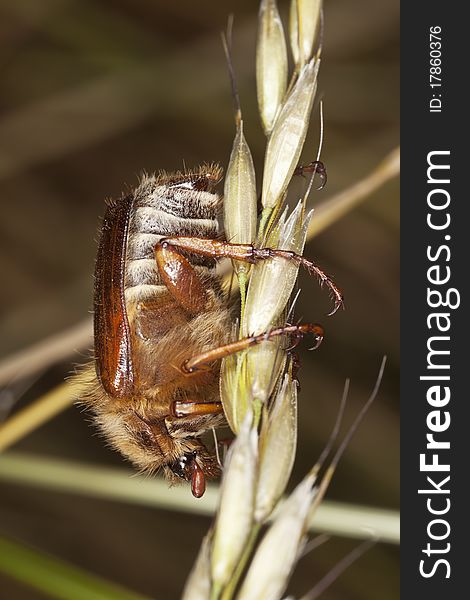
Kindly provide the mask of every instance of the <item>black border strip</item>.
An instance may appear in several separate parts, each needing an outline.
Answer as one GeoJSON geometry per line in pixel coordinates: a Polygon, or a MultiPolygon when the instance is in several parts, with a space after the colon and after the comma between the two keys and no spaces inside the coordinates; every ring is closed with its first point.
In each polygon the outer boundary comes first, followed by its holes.
{"type": "Polygon", "coordinates": [[[470,201],[466,186],[469,127],[470,100],[465,90],[469,71],[467,42],[470,38],[460,4],[431,1],[419,3],[402,3],[401,158],[401,273],[401,400],[402,422],[401,469],[402,476],[401,515],[401,598],[413,600],[419,598],[447,600],[466,596],[468,564],[466,547],[470,505],[466,484],[470,477],[467,461],[470,457],[469,396],[465,376],[470,367],[467,340],[470,331],[465,308],[468,295],[470,228],[463,212],[470,201]],[[441,28],[441,86],[431,87],[430,73],[431,49],[431,27],[441,28]],[[427,455],[423,462],[430,463],[434,453],[439,464],[449,464],[450,472],[420,470],[420,454],[427,455]],[[460,297],[460,306],[453,308],[442,306],[431,308],[430,303],[440,304],[438,294],[428,297],[428,288],[440,291],[444,299],[451,288],[449,303],[455,305],[460,297]],[[434,433],[433,439],[450,442],[450,449],[428,450],[426,434],[434,433]],[[449,170],[433,169],[428,173],[429,162],[451,165],[449,170]],[[449,206],[441,210],[430,208],[428,202],[445,203],[448,194],[449,206]],[[435,230],[427,221],[429,213],[432,224],[440,226],[450,218],[449,226],[435,230]],[[429,354],[428,342],[433,349],[449,350],[449,354],[429,354]],[[419,378],[449,375],[449,381],[419,378]],[[438,401],[445,396],[445,387],[449,388],[450,398],[448,403],[438,401]],[[449,282],[431,283],[430,278],[444,279],[450,273],[449,282]],[[430,101],[434,110],[439,108],[438,98],[442,103],[440,112],[430,112],[430,101]],[[448,317],[429,317],[434,313],[445,313],[448,317]],[[449,325],[448,332],[438,330],[438,321],[442,328],[449,325]],[[446,336],[450,339],[429,339],[433,337],[446,336]],[[420,488],[434,493],[417,493],[420,488]],[[429,511],[443,511],[440,516],[429,511]],[[432,432],[440,426],[443,432],[432,432]],[[432,539],[430,533],[443,540],[432,539]],[[427,390],[436,385],[434,393],[427,390]],[[444,427],[450,417],[450,426],[444,427]],[[449,369],[439,368],[447,364],[449,369]]]}

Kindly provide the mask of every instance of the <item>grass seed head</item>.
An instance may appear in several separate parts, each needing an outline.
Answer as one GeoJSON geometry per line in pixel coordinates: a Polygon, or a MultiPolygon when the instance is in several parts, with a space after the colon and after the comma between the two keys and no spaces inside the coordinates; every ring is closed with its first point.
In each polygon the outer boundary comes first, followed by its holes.
{"type": "Polygon", "coordinates": [[[210,600],[211,588],[210,563],[210,547],[211,539],[209,533],[203,540],[196,562],[187,580],[183,593],[182,600],[210,600]]]}
{"type": "Polygon", "coordinates": [[[260,7],[258,36],[256,54],[256,69],[257,91],[259,110],[264,130],[267,136],[271,132],[278,112],[286,93],[288,64],[285,38],[282,23],[275,0],[262,0],[260,7]]]}
{"type": "Polygon", "coordinates": [[[255,520],[259,523],[263,523],[271,513],[284,491],[291,473],[294,462],[297,442],[297,384],[293,382],[291,377],[287,372],[269,410],[267,418],[263,420],[260,436],[260,461],[257,492],[255,506],[255,520]]]}
{"type": "MultiPolygon", "coordinates": [[[[253,269],[246,301],[243,329],[245,335],[260,334],[269,330],[285,308],[292,292],[298,273],[299,265],[292,261],[278,257],[258,262],[253,269]]],[[[282,215],[278,225],[268,240],[268,246],[288,250],[301,254],[305,243],[305,239],[312,212],[304,216],[302,203],[300,201],[290,216],[286,220],[286,212],[282,215]]]]}
{"type": "MultiPolygon", "coordinates": [[[[224,226],[226,237],[230,242],[240,244],[252,243],[256,236],[257,212],[257,200],[255,172],[251,153],[243,132],[243,121],[240,121],[234,141],[225,179],[224,190],[224,226]]],[[[236,273],[249,270],[249,264],[233,261],[236,273]]]]}
{"type": "Polygon", "coordinates": [[[229,581],[237,565],[251,531],[253,520],[254,499],[256,484],[258,453],[258,436],[256,428],[252,424],[252,415],[248,412],[237,436],[230,449],[226,461],[220,492],[219,503],[214,529],[211,563],[211,571],[214,589],[221,589],[229,581]]]}
{"type": "Polygon", "coordinates": [[[299,161],[307,132],[312,108],[317,86],[317,79],[320,62],[318,59],[313,59],[303,67],[297,80],[286,100],[276,120],[270,137],[267,146],[263,179],[262,202],[264,208],[273,208],[281,201],[299,161]]]}
{"type": "Polygon", "coordinates": [[[322,0],[291,0],[289,25],[291,49],[296,67],[301,68],[312,56],[314,45],[317,38],[321,14],[322,0]]]}
{"type": "Polygon", "coordinates": [[[310,507],[316,492],[313,486],[314,480],[312,476],[307,476],[297,487],[281,507],[272,524],[261,541],[253,558],[237,599],[238,600],[279,600],[288,583],[289,577],[296,563],[299,554],[303,546],[305,533],[307,527],[310,507]]]}

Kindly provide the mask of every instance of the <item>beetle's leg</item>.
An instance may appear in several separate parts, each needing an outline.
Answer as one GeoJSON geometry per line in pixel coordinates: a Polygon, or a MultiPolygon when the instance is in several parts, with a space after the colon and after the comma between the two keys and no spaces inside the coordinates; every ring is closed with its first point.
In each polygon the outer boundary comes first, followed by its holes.
{"type": "Polygon", "coordinates": [[[290,354],[292,363],[292,379],[297,385],[297,389],[299,393],[301,391],[300,384],[298,376],[301,366],[301,363],[300,358],[297,352],[292,352],[291,350],[290,354]]]}
{"type": "Polygon", "coordinates": [[[292,334],[298,337],[311,332],[315,338],[315,342],[313,348],[317,348],[320,344],[324,335],[323,328],[315,324],[303,324],[301,325],[287,325],[256,336],[249,336],[233,342],[205,352],[185,361],[182,366],[183,372],[187,374],[193,373],[202,367],[203,368],[208,364],[232,354],[237,353],[271,338],[276,336],[292,334]]]}
{"type": "MultiPolygon", "coordinates": [[[[305,178],[305,173],[313,173],[319,176],[321,180],[321,183],[317,190],[322,190],[326,186],[327,180],[327,171],[325,166],[323,162],[319,161],[313,161],[305,165],[298,165],[294,171],[293,176],[301,176],[305,178]]],[[[262,195],[260,194],[257,199],[257,212],[258,216],[262,214],[263,209],[262,202],[262,195]]]]}
{"type": "Polygon", "coordinates": [[[319,161],[313,161],[305,165],[300,165],[295,169],[294,174],[295,175],[305,176],[305,173],[311,173],[318,174],[321,180],[321,184],[318,189],[320,190],[324,188],[327,182],[327,173],[326,168],[323,162],[319,161]]]}
{"type": "Polygon", "coordinates": [[[196,271],[186,258],[180,253],[179,249],[168,244],[158,243],[155,248],[155,257],[160,274],[168,290],[181,306],[191,314],[196,315],[203,311],[208,305],[209,298],[206,289],[196,271]]]}
{"type": "Polygon", "coordinates": [[[219,414],[223,412],[222,406],[221,402],[210,402],[185,400],[187,401],[174,401],[171,407],[172,415],[179,418],[186,417],[194,417],[198,416],[219,414]]]}
{"type": "MultiPolygon", "coordinates": [[[[319,279],[321,285],[326,284],[332,294],[334,301],[334,309],[328,314],[333,315],[343,304],[343,297],[341,292],[334,282],[318,265],[302,256],[291,251],[267,248],[257,248],[250,244],[234,244],[229,242],[207,238],[178,236],[178,237],[165,238],[160,241],[156,248],[157,257],[164,254],[178,256],[178,250],[213,258],[219,258],[224,257],[251,263],[272,258],[284,258],[304,267],[311,274],[315,274],[319,279]]],[[[173,270],[170,268],[167,286],[172,285],[173,270]]],[[[183,295],[181,302],[184,306],[185,299],[183,295]]],[[[191,289],[191,286],[186,284],[186,289],[191,289]]],[[[198,278],[199,285],[202,289],[202,284],[198,278]]],[[[195,279],[198,276],[193,271],[195,279]]],[[[185,260],[180,256],[179,260],[185,260]]],[[[189,268],[189,262],[185,261],[189,268]]]]}

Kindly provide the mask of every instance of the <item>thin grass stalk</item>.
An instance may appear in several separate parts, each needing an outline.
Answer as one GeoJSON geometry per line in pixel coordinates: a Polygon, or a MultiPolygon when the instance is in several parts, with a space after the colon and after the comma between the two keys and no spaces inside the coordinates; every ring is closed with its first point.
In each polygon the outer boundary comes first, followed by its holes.
{"type": "Polygon", "coordinates": [[[39,425],[49,420],[67,408],[69,408],[77,398],[81,390],[81,386],[75,382],[65,382],[44,395],[39,399],[16,414],[8,419],[4,424],[0,426],[0,452],[1,452],[32,431],[39,425]]]}
{"type": "MultiPolygon", "coordinates": [[[[18,451],[8,451],[0,456],[0,481],[39,490],[82,497],[99,499],[162,510],[179,511],[184,513],[210,517],[215,513],[219,495],[219,486],[209,485],[203,498],[195,502],[183,486],[168,487],[165,481],[159,478],[151,478],[136,475],[131,469],[120,467],[105,467],[18,451]]],[[[321,505],[310,523],[311,531],[325,531],[340,536],[363,539],[371,530],[379,540],[395,544],[399,542],[399,514],[395,511],[375,508],[370,506],[362,506],[325,500],[321,505]]]]}

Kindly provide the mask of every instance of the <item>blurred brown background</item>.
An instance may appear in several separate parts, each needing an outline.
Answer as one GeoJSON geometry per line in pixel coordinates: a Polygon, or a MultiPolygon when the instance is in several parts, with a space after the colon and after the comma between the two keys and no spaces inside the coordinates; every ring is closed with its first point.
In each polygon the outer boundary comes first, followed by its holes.
{"type": "MultiPolygon", "coordinates": [[[[260,175],[265,142],[257,115],[254,72],[257,2],[126,0],[103,2],[95,0],[6,0],[0,4],[1,71],[0,122],[0,260],[2,280],[0,353],[2,358],[81,321],[90,310],[96,233],[105,197],[119,194],[125,184],[134,185],[141,170],[174,169],[212,160],[227,164],[234,133],[231,99],[220,37],[229,13],[235,14],[234,57],[245,121],[245,131],[260,175]]],[[[302,354],[299,453],[291,484],[297,482],[319,453],[334,420],[345,377],[353,378],[346,419],[351,420],[373,385],[383,353],[389,359],[380,395],[343,459],[327,497],[333,499],[388,508],[398,508],[399,230],[398,181],[389,183],[309,244],[305,252],[331,273],[345,294],[347,310],[327,319],[328,298],[311,278],[301,276],[297,316],[324,324],[327,336],[319,352],[302,354]]],[[[177,599],[210,519],[36,490],[0,482],[0,532],[161,600],[177,599]]],[[[366,175],[398,142],[398,81],[399,7],[394,0],[325,1],[325,37],[319,91],[324,100],[325,140],[322,158],[328,169],[328,187],[312,197],[316,204],[366,175]]],[[[71,408],[15,445],[16,449],[99,464],[122,465],[121,458],[104,447],[77,408],[71,408]]],[[[388,599],[398,598],[398,550],[381,543],[349,569],[323,596],[331,600],[388,599]]],[[[301,560],[290,590],[295,595],[306,591],[358,542],[338,538],[301,560]]],[[[73,357],[46,370],[15,403],[14,412],[58,384],[87,354],[77,351],[73,357]]],[[[0,598],[24,600],[43,596],[0,575],[0,598]]],[[[317,133],[315,125],[306,146],[305,163],[316,153],[317,133]]],[[[280,1],[285,16],[289,3],[280,1]]]]}

